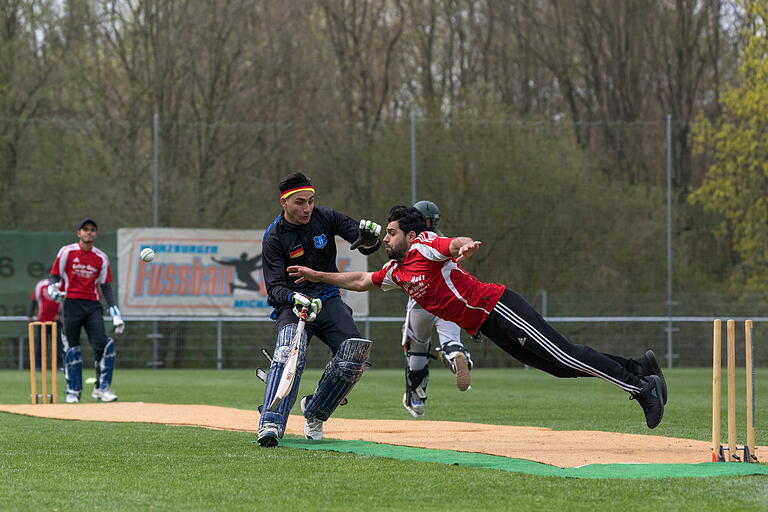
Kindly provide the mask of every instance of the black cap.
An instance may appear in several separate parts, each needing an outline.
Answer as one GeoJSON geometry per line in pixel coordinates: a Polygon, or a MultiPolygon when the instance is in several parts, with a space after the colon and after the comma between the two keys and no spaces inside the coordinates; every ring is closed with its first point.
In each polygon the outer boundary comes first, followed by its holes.
{"type": "Polygon", "coordinates": [[[91,224],[98,230],[98,226],[96,222],[91,218],[84,218],[79,222],[77,230],[78,230],[82,229],[85,225],[90,223],[91,224]]]}

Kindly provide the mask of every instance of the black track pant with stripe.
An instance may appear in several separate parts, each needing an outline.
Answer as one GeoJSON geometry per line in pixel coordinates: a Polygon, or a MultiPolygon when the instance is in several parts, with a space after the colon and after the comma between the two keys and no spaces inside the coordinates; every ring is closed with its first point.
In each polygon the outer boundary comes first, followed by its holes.
{"type": "Polygon", "coordinates": [[[632,394],[638,393],[645,384],[640,377],[629,370],[632,360],[618,356],[601,353],[588,346],[575,344],[559,333],[538,314],[530,304],[518,294],[507,289],[487,319],[481,327],[480,331],[506,352],[523,363],[561,378],[592,377],[601,378],[632,394]]]}

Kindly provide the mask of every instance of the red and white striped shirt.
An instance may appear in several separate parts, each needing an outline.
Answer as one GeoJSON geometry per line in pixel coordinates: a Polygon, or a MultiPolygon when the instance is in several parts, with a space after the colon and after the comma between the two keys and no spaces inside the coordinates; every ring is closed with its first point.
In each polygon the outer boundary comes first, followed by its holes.
{"type": "Polygon", "coordinates": [[[77,242],[61,248],[51,270],[51,274],[61,277],[64,283],[62,290],[66,292],[66,297],[70,299],[85,299],[99,301],[99,296],[97,285],[104,283],[110,283],[112,279],[109,261],[107,254],[95,247],[90,250],[83,250],[77,242]]]}
{"type": "Polygon", "coordinates": [[[450,254],[450,245],[452,238],[441,237],[433,232],[424,231],[416,238],[403,261],[390,260],[383,268],[372,275],[372,282],[385,291],[400,287],[424,309],[443,319],[456,323],[470,334],[476,334],[505,291],[505,286],[498,284],[484,283],[465,271],[450,254]]]}
{"type": "Polygon", "coordinates": [[[52,300],[49,295],[47,289],[49,284],[50,284],[48,279],[43,279],[37,283],[33,292],[32,298],[37,304],[37,315],[36,320],[41,322],[52,321],[56,321],[60,310],[60,304],[52,300]]]}

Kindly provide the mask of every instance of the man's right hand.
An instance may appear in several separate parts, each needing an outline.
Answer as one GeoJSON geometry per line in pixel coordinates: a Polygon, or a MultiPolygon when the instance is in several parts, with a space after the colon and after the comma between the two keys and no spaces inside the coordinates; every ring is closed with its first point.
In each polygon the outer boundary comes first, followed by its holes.
{"type": "Polygon", "coordinates": [[[49,284],[47,290],[49,296],[53,301],[58,302],[62,302],[66,295],[66,292],[61,291],[59,283],[54,284],[49,284]]]}
{"type": "Polygon", "coordinates": [[[360,247],[365,249],[369,249],[375,246],[379,240],[378,237],[381,231],[381,225],[369,220],[360,220],[359,231],[357,239],[351,244],[350,249],[354,250],[360,247]]]}
{"type": "Polygon", "coordinates": [[[310,298],[298,292],[293,292],[293,296],[292,299],[294,304],[293,311],[297,316],[301,317],[301,310],[306,307],[309,311],[309,314],[307,318],[308,323],[314,321],[322,308],[322,301],[318,298],[310,298]]]}

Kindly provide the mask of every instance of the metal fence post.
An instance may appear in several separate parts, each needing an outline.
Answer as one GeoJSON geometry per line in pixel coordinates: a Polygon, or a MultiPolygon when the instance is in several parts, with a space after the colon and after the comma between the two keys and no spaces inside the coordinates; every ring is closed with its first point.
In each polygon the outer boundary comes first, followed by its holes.
{"type": "Polygon", "coordinates": [[[667,368],[672,368],[673,364],[673,336],[672,309],[674,305],[673,298],[673,263],[672,240],[672,168],[673,164],[672,155],[673,150],[672,145],[672,117],[668,114],[666,118],[666,146],[667,144],[666,178],[667,236],[667,298],[666,300],[667,312],[669,319],[667,323],[667,368]]]}
{"type": "Polygon", "coordinates": [[[216,361],[217,369],[221,370],[223,367],[223,352],[222,329],[222,321],[217,319],[216,326],[216,350],[217,356],[216,361]]]}
{"type": "Polygon", "coordinates": [[[415,204],[417,200],[417,172],[416,133],[416,114],[415,110],[411,110],[410,120],[411,158],[411,204],[415,204]]]}
{"type": "Polygon", "coordinates": [[[158,368],[164,365],[164,361],[160,361],[159,354],[159,340],[164,336],[158,332],[158,322],[154,320],[153,325],[153,332],[147,335],[148,338],[152,339],[152,360],[147,363],[146,365],[154,368],[158,368]]]}

